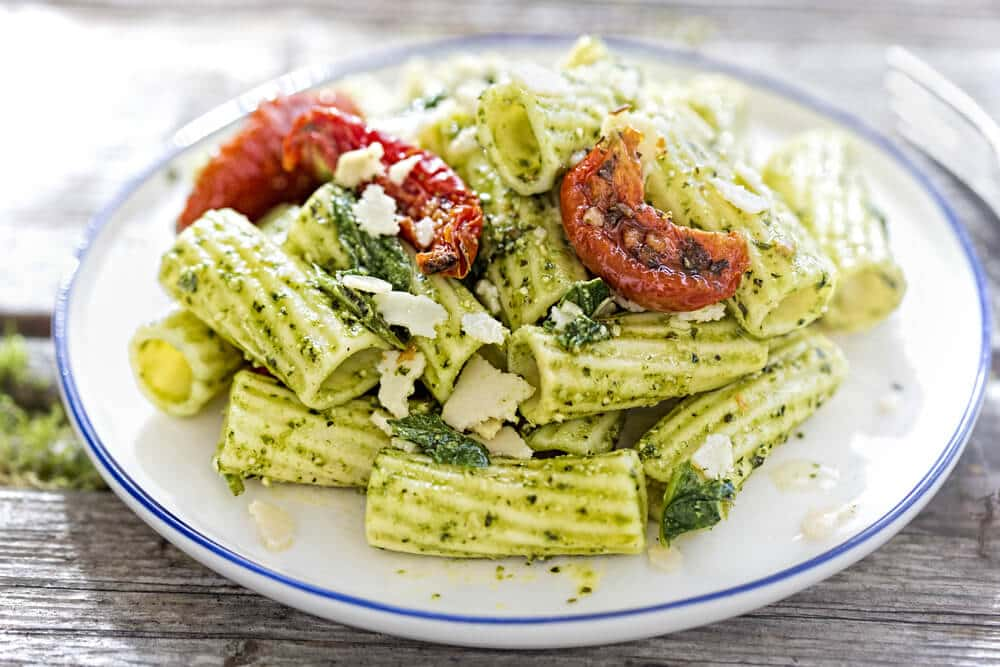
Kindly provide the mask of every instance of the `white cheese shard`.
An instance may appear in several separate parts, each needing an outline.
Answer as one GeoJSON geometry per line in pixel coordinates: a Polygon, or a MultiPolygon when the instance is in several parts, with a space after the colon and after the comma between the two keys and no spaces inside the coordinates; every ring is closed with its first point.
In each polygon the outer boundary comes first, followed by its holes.
{"type": "Polygon", "coordinates": [[[677,570],[683,565],[683,555],[676,546],[666,546],[660,543],[656,543],[649,546],[647,550],[650,565],[660,570],[667,572],[672,572],[677,570]]]}
{"type": "Polygon", "coordinates": [[[628,299],[622,295],[614,291],[612,297],[615,304],[616,304],[624,310],[635,313],[641,312],[645,312],[646,308],[628,299]]]}
{"type": "Polygon", "coordinates": [[[770,207],[767,199],[752,192],[743,186],[722,178],[711,178],[710,181],[720,195],[736,208],[750,214],[758,214],[770,207]]]}
{"type": "Polygon", "coordinates": [[[438,303],[423,295],[418,296],[398,291],[375,294],[373,300],[380,314],[389,324],[406,327],[411,334],[433,339],[437,336],[436,327],[447,319],[447,311],[438,303]]]}
{"type": "Polygon", "coordinates": [[[503,344],[508,331],[502,324],[487,313],[478,312],[464,314],[461,321],[462,330],[473,338],[487,344],[503,344]]]}
{"type": "Polygon", "coordinates": [[[564,330],[568,325],[579,317],[583,316],[584,314],[581,308],[573,302],[568,301],[560,305],[552,308],[550,312],[550,318],[553,323],[555,331],[560,332],[564,330]]]}
{"type": "Polygon", "coordinates": [[[691,462],[703,472],[709,479],[720,479],[730,472],[734,465],[733,445],[729,436],[718,434],[710,434],[691,458],[691,462]]]}
{"type": "Polygon", "coordinates": [[[354,204],[353,211],[362,230],[373,236],[394,236],[398,234],[399,224],[396,215],[396,201],[384,193],[384,189],[379,185],[373,184],[367,186],[363,192],[360,199],[354,204]]]}
{"type": "Polygon", "coordinates": [[[381,404],[396,418],[401,418],[409,415],[408,397],[413,393],[415,380],[420,377],[425,369],[426,361],[423,354],[411,348],[402,352],[395,350],[384,351],[381,359],[376,368],[380,374],[380,383],[378,397],[381,404]]]}
{"type": "Polygon", "coordinates": [[[347,274],[343,276],[341,282],[346,287],[360,291],[370,293],[384,293],[392,291],[392,284],[379,278],[371,276],[347,274]]]}
{"type": "Polygon", "coordinates": [[[503,421],[499,419],[490,419],[474,426],[471,430],[475,437],[487,440],[494,438],[503,426],[503,421]]]}
{"type": "Polygon", "coordinates": [[[495,315],[499,314],[501,310],[500,296],[498,288],[490,281],[486,279],[481,279],[475,285],[474,292],[482,304],[490,314],[495,315]]]}
{"type": "Polygon", "coordinates": [[[424,217],[413,225],[416,243],[420,249],[426,248],[430,245],[434,238],[435,232],[435,225],[433,220],[427,217],[424,217]]]}
{"type": "Polygon", "coordinates": [[[853,503],[847,503],[838,507],[814,509],[808,512],[800,524],[801,533],[807,540],[820,541],[827,539],[847,523],[857,513],[857,505],[853,503]]]}
{"type": "Polygon", "coordinates": [[[878,402],[878,409],[883,414],[890,414],[898,410],[903,401],[898,391],[890,391],[881,397],[878,402]]]}
{"type": "Polygon", "coordinates": [[[707,322],[720,320],[724,317],[726,312],[724,303],[718,302],[693,311],[683,312],[676,312],[672,315],[677,319],[690,322],[707,322]]]}
{"type": "Polygon", "coordinates": [[[445,422],[457,430],[466,431],[482,423],[492,419],[515,421],[518,404],[529,398],[535,392],[535,388],[518,375],[503,372],[495,368],[479,355],[474,355],[466,365],[459,377],[452,395],[443,406],[442,417],[445,422]]]}
{"type": "Polygon", "coordinates": [[[271,551],[281,551],[290,547],[293,542],[296,527],[293,517],[280,507],[264,501],[254,500],[249,504],[248,509],[256,524],[258,536],[264,547],[271,551]]]}
{"type": "Polygon", "coordinates": [[[530,62],[521,62],[513,65],[510,70],[510,76],[511,80],[538,94],[545,95],[561,95],[570,92],[570,88],[564,78],[553,70],[530,62]]]}
{"type": "Polygon", "coordinates": [[[528,459],[532,457],[533,451],[514,428],[510,426],[504,426],[491,438],[483,438],[472,436],[486,447],[490,454],[495,456],[522,459],[528,459]]]}
{"type": "Polygon", "coordinates": [[[381,160],[384,155],[384,148],[380,142],[374,142],[363,148],[346,152],[341,154],[337,161],[333,179],[336,184],[346,188],[354,188],[361,183],[369,180],[384,173],[384,167],[381,160]]]}
{"type": "Polygon", "coordinates": [[[390,181],[396,185],[402,185],[413,169],[422,158],[422,154],[416,154],[398,161],[389,167],[388,172],[388,177],[390,181]]]}
{"type": "Polygon", "coordinates": [[[393,437],[390,442],[391,447],[410,453],[417,453],[420,449],[418,445],[412,441],[401,438],[393,437]]]}
{"type": "Polygon", "coordinates": [[[370,419],[375,426],[388,436],[392,437],[393,433],[391,425],[389,424],[387,416],[382,411],[376,411],[371,414],[370,419]]]}
{"type": "Polygon", "coordinates": [[[734,171],[738,179],[743,185],[756,194],[760,194],[769,192],[763,181],[759,171],[754,169],[744,162],[740,161],[734,165],[734,171]]]}

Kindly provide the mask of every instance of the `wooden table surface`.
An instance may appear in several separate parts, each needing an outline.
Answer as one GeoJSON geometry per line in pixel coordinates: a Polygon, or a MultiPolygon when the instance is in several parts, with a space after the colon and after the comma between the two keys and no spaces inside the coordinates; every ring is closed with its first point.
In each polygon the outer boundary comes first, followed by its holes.
{"type": "MultiPolygon", "coordinates": [[[[978,98],[996,116],[1000,116],[1000,4],[996,0],[795,2],[788,0],[718,0],[667,7],[654,2],[486,2],[311,2],[291,9],[263,0],[250,3],[114,0],[91,3],[6,4],[0,7],[0,148],[0,315],[15,319],[23,330],[45,335],[57,278],[71,265],[70,253],[86,220],[130,173],[155,157],[162,140],[187,120],[254,85],[295,67],[359,53],[365,49],[446,34],[497,31],[592,31],[681,44],[783,75],[866,117],[888,133],[891,123],[882,84],[886,44],[907,44],[978,98]]],[[[798,663],[999,664],[1000,650],[1000,383],[992,376],[983,412],[968,448],[945,487],[912,524],[872,556],[817,586],[743,617],[664,637],[595,649],[512,653],[433,646],[348,628],[291,610],[213,574],[158,537],[110,493],[53,493],[0,489],[0,662],[85,663],[275,664],[288,662],[517,664],[798,663]]],[[[970,229],[996,295],[1000,293],[1000,223],[955,180],[926,164],[970,229]]],[[[40,342],[31,348],[44,358],[49,348],[40,342]]]]}

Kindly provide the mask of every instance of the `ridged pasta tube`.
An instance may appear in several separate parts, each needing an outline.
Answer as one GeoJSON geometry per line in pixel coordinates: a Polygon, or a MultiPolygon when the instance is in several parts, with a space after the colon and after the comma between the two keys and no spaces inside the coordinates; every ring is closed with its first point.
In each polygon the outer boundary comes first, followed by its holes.
{"type": "Polygon", "coordinates": [[[573,152],[593,146],[599,138],[602,122],[607,113],[627,103],[633,103],[638,90],[637,71],[606,61],[568,69],[560,73],[536,67],[521,75],[516,68],[508,81],[491,85],[481,95],[477,112],[477,138],[506,184],[523,196],[550,191],[556,179],[569,165],[573,152]]]}
{"type": "Polygon", "coordinates": [[[377,456],[368,487],[365,522],[368,544],[379,548],[421,554],[460,557],[533,556],[638,553],[645,548],[646,484],[638,457],[631,449],[589,457],[564,456],[542,460],[499,459],[482,468],[435,464],[427,457],[387,448],[377,456]]]}
{"type": "Polygon", "coordinates": [[[176,300],[292,389],[303,403],[312,408],[321,409],[340,404],[364,393],[379,381],[375,366],[386,343],[359,323],[342,319],[331,307],[329,300],[311,283],[298,264],[241,215],[229,209],[209,212],[177,236],[174,246],[163,257],[160,270],[160,284],[176,300]]]}
{"type": "Polygon", "coordinates": [[[235,493],[242,492],[242,479],[254,477],[272,481],[298,483],[322,486],[363,486],[367,483],[377,451],[390,445],[390,439],[370,419],[378,404],[373,397],[360,398],[322,411],[307,408],[293,393],[272,378],[250,371],[240,371],[234,378],[220,442],[213,461],[216,468],[229,482],[235,493]]]}
{"type": "Polygon", "coordinates": [[[763,369],[717,390],[684,399],[636,444],[649,479],[670,482],[681,463],[691,460],[710,435],[725,436],[732,444],[732,467],[721,476],[738,488],[755,468],[761,465],[774,447],[785,442],[793,431],[833,394],[846,375],[847,363],[841,350],[822,334],[807,330],[774,341],[767,363],[763,369]]]}
{"type": "Polygon", "coordinates": [[[794,429],[836,391],[847,372],[847,364],[839,348],[821,334],[807,331],[793,334],[775,343],[765,369],[718,390],[683,400],[636,444],[649,480],[665,482],[662,503],[651,503],[660,516],[660,538],[665,544],[683,533],[711,527],[726,517],[737,493],[753,470],[762,465],[774,447],[786,441],[794,429]]]}
{"type": "Polygon", "coordinates": [[[610,339],[589,344],[578,351],[568,351],[559,344],[555,333],[536,326],[523,327],[513,334],[508,346],[508,366],[510,371],[523,377],[537,389],[534,395],[519,406],[522,414],[533,424],[545,424],[609,411],[656,404],[664,399],[714,389],[763,367],[767,358],[767,345],[746,335],[740,326],[731,318],[713,322],[689,323],[664,313],[625,314],[604,321],[614,332],[610,339]]]}
{"type": "Polygon", "coordinates": [[[783,197],[833,261],[839,272],[839,283],[822,323],[832,327],[850,330],[866,329],[884,319],[898,306],[905,292],[906,284],[902,271],[891,255],[885,218],[872,202],[867,186],[857,169],[846,136],[836,131],[816,130],[797,136],[784,145],[770,158],[764,173],[765,182],[783,197]]]}
{"type": "Polygon", "coordinates": [[[625,411],[614,411],[570,420],[560,423],[547,424],[532,431],[525,436],[525,442],[533,451],[559,451],[582,456],[605,453],[614,449],[625,417],[625,411]]]}
{"type": "Polygon", "coordinates": [[[191,416],[197,413],[213,398],[225,388],[235,372],[243,363],[243,355],[194,315],[184,309],[175,309],[159,319],[141,326],[134,334],[129,345],[129,359],[138,386],[147,399],[163,412],[175,416],[191,416]]]}
{"type": "Polygon", "coordinates": [[[834,292],[837,274],[834,265],[792,212],[762,183],[758,174],[748,167],[732,168],[710,148],[684,134],[683,113],[676,113],[670,121],[662,124],[665,146],[651,164],[652,170],[646,181],[647,196],[657,208],[671,211],[675,222],[711,231],[739,231],[747,241],[750,265],[730,303],[730,311],[750,333],[760,337],[781,335],[808,325],[823,314],[834,292]]]}
{"type": "Polygon", "coordinates": [[[353,259],[351,253],[341,244],[339,230],[338,210],[334,205],[335,187],[329,183],[323,185],[312,194],[289,226],[283,248],[289,254],[300,258],[309,264],[316,264],[331,273],[337,270],[353,268],[353,259]]]}

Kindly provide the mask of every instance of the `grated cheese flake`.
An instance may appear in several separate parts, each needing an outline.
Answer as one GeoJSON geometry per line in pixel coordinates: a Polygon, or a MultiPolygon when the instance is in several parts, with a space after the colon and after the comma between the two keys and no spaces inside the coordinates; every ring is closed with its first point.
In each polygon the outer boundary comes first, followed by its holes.
{"type": "Polygon", "coordinates": [[[361,183],[383,174],[385,170],[381,160],[384,155],[384,148],[380,142],[373,142],[366,147],[346,152],[340,155],[336,165],[333,179],[336,184],[346,188],[354,188],[361,183]]]}
{"type": "Polygon", "coordinates": [[[554,326],[554,330],[558,332],[562,331],[572,322],[584,314],[581,308],[576,304],[570,301],[568,301],[560,305],[552,308],[550,312],[550,316],[554,326]]]}
{"type": "Polygon", "coordinates": [[[501,310],[500,296],[498,288],[490,281],[486,279],[480,279],[476,284],[474,290],[475,294],[479,299],[483,306],[493,315],[499,314],[501,310]]]}
{"type": "Polygon", "coordinates": [[[428,247],[434,239],[435,231],[435,223],[430,217],[424,217],[413,225],[416,243],[422,249],[428,247]]]}
{"type": "Polygon", "coordinates": [[[433,339],[437,336],[436,327],[447,320],[447,311],[438,303],[423,295],[413,295],[406,292],[392,291],[373,295],[373,300],[380,314],[389,324],[406,327],[411,334],[433,339]]]}
{"type": "Polygon", "coordinates": [[[487,344],[502,344],[508,332],[503,325],[487,313],[478,312],[464,314],[461,321],[462,330],[473,338],[487,344]]]}
{"type": "Polygon", "coordinates": [[[417,164],[422,159],[422,155],[418,154],[414,154],[395,163],[388,168],[388,177],[390,181],[396,185],[401,185],[406,180],[410,173],[417,164]]]}
{"type": "Polygon", "coordinates": [[[743,186],[728,180],[713,177],[710,181],[720,195],[736,208],[750,214],[760,213],[770,207],[767,199],[752,192],[743,186]]]}
{"type": "Polygon", "coordinates": [[[398,234],[399,224],[396,215],[396,201],[384,193],[384,189],[379,185],[373,184],[367,186],[363,192],[360,199],[354,204],[353,210],[361,229],[372,236],[394,236],[398,234]]]}
{"type": "Polygon", "coordinates": [[[282,508],[268,502],[255,500],[248,505],[248,510],[255,522],[259,538],[264,547],[271,551],[281,551],[290,547],[293,542],[296,527],[293,517],[282,508]]]}
{"type": "Polygon", "coordinates": [[[384,351],[381,359],[376,368],[380,375],[380,383],[378,397],[381,404],[396,418],[402,418],[409,414],[408,398],[414,391],[414,385],[416,380],[423,372],[426,365],[424,354],[411,349],[401,352],[397,350],[384,351]]]}
{"type": "Polygon", "coordinates": [[[482,423],[492,419],[515,421],[518,405],[532,395],[536,389],[518,375],[499,371],[478,355],[474,355],[466,365],[459,377],[452,395],[443,406],[442,417],[445,422],[457,430],[466,431],[482,423]]]}
{"type": "Polygon", "coordinates": [[[705,322],[716,321],[725,317],[725,306],[722,302],[718,302],[693,311],[672,313],[674,317],[682,321],[693,322],[705,322]]]}
{"type": "Polygon", "coordinates": [[[376,411],[371,414],[370,419],[373,424],[388,436],[392,437],[393,431],[391,426],[388,421],[388,419],[384,413],[380,411],[376,411]]]}
{"type": "Polygon", "coordinates": [[[486,447],[490,454],[495,456],[522,459],[528,459],[532,457],[533,451],[515,429],[510,426],[504,426],[491,438],[472,437],[480,442],[486,447]]]}
{"type": "Polygon", "coordinates": [[[708,478],[715,479],[722,478],[731,471],[734,465],[733,445],[729,436],[720,434],[710,434],[691,458],[691,462],[703,472],[708,478]]]}
{"type": "Polygon", "coordinates": [[[392,284],[377,277],[361,275],[347,274],[341,280],[342,284],[346,287],[360,291],[371,293],[383,293],[392,291],[392,284]]]}

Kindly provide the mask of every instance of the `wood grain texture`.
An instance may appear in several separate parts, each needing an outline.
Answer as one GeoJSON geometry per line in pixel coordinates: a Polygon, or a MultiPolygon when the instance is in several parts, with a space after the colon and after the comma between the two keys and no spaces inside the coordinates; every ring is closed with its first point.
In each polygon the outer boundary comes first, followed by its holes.
{"type": "MultiPolygon", "coordinates": [[[[86,220],[137,169],[152,159],[172,130],[217,104],[288,69],[388,45],[446,34],[494,31],[595,31],[696,46],[707,53],[781,74],[848,108],[864,111],[871,123],[888,132],[892,126],[881,84],[885,44],[908,44],[976,96],[995,115],[999,115],[1000,5],[992,0],[821,3],[777,0],[687,2],[666,7],[650,1],[504,2],[308,2],[289,9],[272,2],[107,0],[93,3],[17,4],[0,7],[0,83],[44,104],[5,105],[0,143],[20,159],[0,159],[0,249],[0,317],[12,316],[29,331],[44,332],[57,277],[71,266],[70,253],[86,220]],[[88,100],[67,123],[61,101],[88,100]],[[27,159],[41,137],[58,152],[27,159]]],[[[1000,664],[1000,418],[1000,385],[993,374],[980,423],[954,475],[915,521],[880,550],[843,573],[773,606],[723,623],[645,641],[593,649],[511,653],[432,646],[347,628],[290,610],[213,574],[161,539],[111,494],[0,491],[0,664],[30,662],[50,664],[250,664],[325,663],[509,665],[632,664],[1000,664]]],[[[995,298],[1000,300],[1000,224],[960,185],[916,155],[957,207],[985,263],[995,298]]],[[[45,342],[31,347],[39,368],[48,368],[45,342]]]]}

